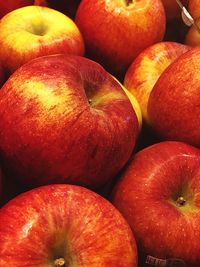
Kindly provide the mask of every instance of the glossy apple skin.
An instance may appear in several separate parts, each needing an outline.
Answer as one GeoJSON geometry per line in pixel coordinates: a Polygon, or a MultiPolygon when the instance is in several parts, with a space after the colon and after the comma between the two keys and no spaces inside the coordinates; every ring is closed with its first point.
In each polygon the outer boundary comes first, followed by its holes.
{"type": "MultiPolygon", "coordinates": [[[[168,21],[178,18],[182,17],[181,16],[181,10],[177,2],[175,1],[177,0],[162,0],[165,10],[167,19],[168,21]]],[[[183,5],[187,8],[188,4],[188,0],[183,0],[181,1],[183,5]]]]}
{"type": "Polygon", "coordinates": [[[147,108],[149,96],[156,82],[165,69],[175,60],[182,54],[189,50],[191,48],[185,45],[174,42],[160,42],[149,47],[142,51],[129,67],[126,73],[124,80],[124,84],[127,89],[135,96],[139,103],[141,108],[144,121],[149,125],[149,120],[148,115],[147,108]]]}
{"type": "Polygon", "coordinates": [[[137,250],[134,238],[131,229],[123,217],[113,205],[99,195],[91,191],[81,187],[70,185],[57,185],[46,186],[29,191],[17,197],[11,201],[0,210],[0,217],[1,221],[0,230],[0,265],[5,266],[26,267],[33,266],[37,267],[46,266],[53,266],[54,260],[61,257],[65,259],[68,266],[78,266],[83,267],[90,266],[97,267],[101,266],[106,267],[137,267],[137,250]]]}
{"type": "Polygon", "coordinates": [[[0,27],[0,61],[2,62],[3,66],[8,73],[12,73],[23,64],[34,58],[41,56],[60,53],[84,56],[84,42],[81,34],[78,28],[72,20],[63,14],[55,10],[46,7],[34,6],[28,6],[13,11],[8,14],[1,20],[0,27]]]}
{"type": "Polygon", "coordinates": [[[89,0],[82,0],[77,11],[75,20],[83,35],[87,50],[88,56],[100,63],[113,74],[117,74],[124,73],[127,68],[136,56],[145,48],[152,44],[162,40],[165,30],[165,14],[163,6],[160,0],[146,1],[134,1],[128,5],[123,1],[89,0]]]}
{"type": "Polygon", "coordinates": [[[162,138],[166,140],[173,140],[184,141],[195,146],[200,146],[200,123],[199,119],[200,109],[199,102],[200,104],[200,94],[199,87],[200,85],[198,68],[200,63],[200,48],[197,47],[190,50],[182,55],[165,70],[159,78],[151,92],[148,103],[148,113],[150,122],[153,130],[162,138]]]}
{"type": "Polygon", "coordinates": [[[166,141],[148,147],[137,153],[115,187],[113,193],[113,203],[124,216],[133,230],[136,240],[139,245],[139,250],[143,255],[143,259],[148,255],[163,259],[170,258],[179,258],[185,261],[189,267],[198,267],[200,262],[200,245],[199,241],[200,231],[200,150],[185,143],[179,142],[166,141]],[[176,199],[181,196],[184,197],[186,201],[185,205],[179,206],[176,199]]]}
{"type": "Polygon", "coordinates": [[[26,184],[43,184],[55,182],[60,183],[66,182],[79,184],[95,188],[101,186],[118,173],[128,160],[134,148],[139,129],[138,119],[127,96],[117,81],[98,64],[88,59],[81,57],[62,55],[53,55],[36,59],[29,62],[16,71],[4,85],[0,93],[0,158],[4,167],[11,177],[17,177],[26,184]]]}

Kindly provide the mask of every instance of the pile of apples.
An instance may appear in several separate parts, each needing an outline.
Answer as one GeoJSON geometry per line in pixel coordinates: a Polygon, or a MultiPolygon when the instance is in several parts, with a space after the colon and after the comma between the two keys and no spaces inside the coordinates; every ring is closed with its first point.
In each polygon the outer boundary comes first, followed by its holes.
{"type": "Polygon", "coordinates": [[[200,0],[177,1],[173,0],[34,0],[0,0],[0,266],[23,267],[200,267],[200,46],[200,0]],[[184,6],[181,17],[180,2],[184,6]]]}

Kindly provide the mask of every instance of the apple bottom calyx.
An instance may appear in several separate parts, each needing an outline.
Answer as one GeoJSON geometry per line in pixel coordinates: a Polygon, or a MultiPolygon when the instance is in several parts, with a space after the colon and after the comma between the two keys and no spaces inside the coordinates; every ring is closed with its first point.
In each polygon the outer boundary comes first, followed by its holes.
{"type": "Polygon", "coordinates": [[[67,267],[66,264],[65,259],[63,258],[59,258],[55,260],[54,263],[54,267],[67,267]]]}
{"type": "Polygon", "coordinates": [[[146,264],[151,266],[160,267],[187,267],[186,263],[181,259],[172,258],[170,259],[161,259],[151,256],[148,255],[146,259],[146,264]]]}

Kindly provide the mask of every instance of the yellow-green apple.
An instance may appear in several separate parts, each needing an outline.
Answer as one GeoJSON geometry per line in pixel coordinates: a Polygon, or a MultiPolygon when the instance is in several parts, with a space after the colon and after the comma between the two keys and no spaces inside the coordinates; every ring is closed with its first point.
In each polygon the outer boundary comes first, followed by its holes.
{"type": "MultiPolygon", "coordinates": [[[[166,14],[167,20],[172,20],[178,18],[182,17],[181,16],[181,10],[176,0],[162,0],[165,10],[166,14]]],[[[187,9],[188,3],[189,0],[181,0],[181,2],[187,9]]]]}
{"type": "Polygon", "coordinates": [[[25,6],[32,5],[33,5],[34,1],[35,0],[5,0],[7,1],[3,0],[0,0],[0,18],[1,18],[8,13],[14,10],[25,6]]]}
{"type": "Polygon", "coordinates": [[[148,124],[149,122],[147,108],[149,96],[156,82],[164,70],[176,59],[182,54],[189,50],[190,47],[179,43],[173,42],[161,42],[153,45],[147,48],[140,53],[130,66],[127,71],[124,80],[124,84],[127,89],[135,96],[139,103],[141,108],[144,121],[148,124]]]}
{"type": "Polygon", "coordinates": [[[118,75],[125,72],[128,66],[139,53],[145,48],[152,44],[162,40],[165,30],[165,24],[166,22],[164,9],[161,0],[127,1],[129,0],[123,1],[116,0],[112,1],[100,0],[82,0],[77,11],[75,20],[83,35],[88,56],[99,62],[108,70],[113,74],[118,75]]]}
{"type": "Polygon", "coordinates": [[[196,47],[183,54],[176,60],[163,72],[150,93],[147,110],[151,127],[157,134],[157,135],[166,140],[171,140],[184,141],[200,148],[200,123],[199,119],[200,113],[200,82],[199,75],[200,53],[200,48],[196,47]]]}
{"type": "Polygon", "coordinates": [[[113,203],[125,217],[132,229],[138,245],[138,249],[145,261],[147,256],[151,256],[162,259],[162,264],[154,266],[165,266],[196,267],[200,266],[200,244],[199,240],[200,236],[200,150],[185,143],[172,141],[165,141],[150,146],[138,152],[130,163],[118,182],[113,191],[113,203]],[[165,261],[174,258],[179,259],[179,265],[164,265],[165,261]]]}
{"type": "Polygon", "coordinates": [[[116,208],[108,201],[99,195],[85,188],[72,185],[61,185],[56,184],[41,187],[24,193],[12,200],[0,210],[0,266],[27,267],[33,266],[38,267],[48,266],[51,267],[64,267],[71,266],[84,267],[88,266],[95,267],[137,267],[137,250],[135,240],[131,230],[128,224],[116,208]]]}
{"type": "Polygon", "coordinates": [[[5,173],[12,177],[17,177],[26,184],[31,185],[54,183],[74,183],[96,188],[103,185],[115,176],[126,163],[133,151],[139,129],[139,123],[135,112],[127,96],[117,81],[97,63],[84,57],[61,55],[52,55],[35,59],[25,64],[14,73],[7,81],[0,92],[0,157],[5,173]]]}
{"type": "Polygon", "coordinates": [[[84,42],[81,34],[75,23],[69,18],[60,12],[57,11],[50,8],[37,6],[28,6],[13,11],[2,18],[0,22],[0,60],[8,73],[12,73],[19,67],[28,61],[34,58],[45,55],[61,53],[66,54],[78,55],[82,56],[84,53],[84,42]]]}

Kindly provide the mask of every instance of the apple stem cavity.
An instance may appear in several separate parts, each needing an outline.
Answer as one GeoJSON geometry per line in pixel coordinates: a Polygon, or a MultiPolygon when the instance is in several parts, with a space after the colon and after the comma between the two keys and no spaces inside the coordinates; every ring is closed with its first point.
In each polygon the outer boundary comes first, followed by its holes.
{"type": "Polygon", "coordinates": [[[63,258],[59,258],[55,260],[54,263],[54,267],[67,267],[66,264],[65,259],[63,258]]]}
{"type": "Polygon", "coordinates": [[[126,5],[128,6],[133,3],[133,0],[125,0],[126,5]]]}
{"type": "Polygon", "coordinates": [[[179,206],[184,206],[186,203],[186,199],[185,201],[184,197],[181,196],[179,197],[178,198],[176,201],[179,206]]]}
{"type": "Polygon", "coordinates": [[[88,99],[89,104],[93,103],[92,102],[92,99],[88,99]]]}

